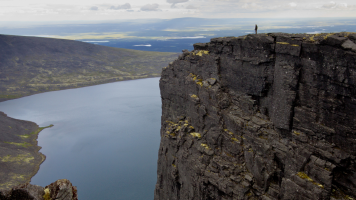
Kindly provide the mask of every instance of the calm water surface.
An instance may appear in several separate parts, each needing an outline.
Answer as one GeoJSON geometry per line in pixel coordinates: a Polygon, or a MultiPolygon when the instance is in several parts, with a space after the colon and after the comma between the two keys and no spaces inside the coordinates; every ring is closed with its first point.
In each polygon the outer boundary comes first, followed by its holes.
{"type": "Polygon", "coordinates": [[[158,84],[159,78],[137,80],[112,83],[76,89],[57,91],[34,95],[0,103],[0,110],[14,118],[32,121],[42,126],[54,125],[53,127],[43,130],[39,135],[39,146],[43,147],[40,151],[47,157],[44,163],[40,166],[40,170],[32,179],[30,183],[45,186],[59,179],[69,179],[78,189],[78,196],[80,200],[111,200],[115,199],[130,200],[152,200],[156,181],[157,158],[160,139],[159,132],[160,128],[161,102],[158,84]]]}

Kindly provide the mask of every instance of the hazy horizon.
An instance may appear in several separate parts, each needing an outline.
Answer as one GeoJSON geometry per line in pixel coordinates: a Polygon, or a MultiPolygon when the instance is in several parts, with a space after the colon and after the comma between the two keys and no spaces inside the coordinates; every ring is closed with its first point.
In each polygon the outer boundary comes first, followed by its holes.
{"type": "Polygon", "coordinates": [[[297,0],[299,1],[265,0],[152,0],[148,1],[142,0],[132,0],[128,1],[120,0],[63,0],[58,2],[39,0],[0,0],[2,5],[0,8],[0,21],[60,21],[67,20],[71,21],[86,20],[92,21],[96,20],[127,19],[145,19],[149,18],[168,19],[187,17],[214,18],[284,18],[292,16],[296,18],[331,17],[356,17],[356,2],[353,0],[336,0],[332,1],[324,0],[297,0]]]}
{"type": "Polygon", "coordinates": [[[351,32],[356,32],[356,18],[312,18],[308,19],[294,18],[278,18],[268,19],[246,18],[242,19],[238,18],[203,18],[183,17],[185,18],[163,19],[140,19],[101,21],[76,21],[64,21],[60,23],[51,22],[0,22],[0,34],[47,37],[54,38],[77,40],[106,40],[110,39],[131,40],[156,40],[187,39],[207,38],[229,36],[234,36],[244,34],[254,33],[254,27],[257,23],[259,33],[277,32],[298,33],[309,33],[338,32],[344,31],[351,32]]]}

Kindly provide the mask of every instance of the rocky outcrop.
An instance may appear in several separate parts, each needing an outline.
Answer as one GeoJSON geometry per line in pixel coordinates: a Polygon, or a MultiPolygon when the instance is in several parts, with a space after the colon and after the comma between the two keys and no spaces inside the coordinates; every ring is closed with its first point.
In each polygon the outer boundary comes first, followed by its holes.
{"type": "Polygon", "coordinates": [[[356,34],[352,33],[318,34],[318,35],[276,33],[251,35],[240,37],[216,38],[205,44],[195,44],[192,52],[185,51],[178,59],[163,69],[160,84],[162,103],[161,142],[159,152],[157,184],[155,190],[155,200],[178,199],[184,200],[195,199],[228,200],[239,199],[356,199],[356,43],[356,34]]]}
{"type": "Polygon", "coordinates": [[[70,180],[64,179],[60,179],[53,183],[52,183],[44,188],[40,186],[28,184],[28,183],[18,186],[6,191],[0,191],[0,200],[57,200],[78,200],[77,195],[77,188],[71,184],[70,180]]]}

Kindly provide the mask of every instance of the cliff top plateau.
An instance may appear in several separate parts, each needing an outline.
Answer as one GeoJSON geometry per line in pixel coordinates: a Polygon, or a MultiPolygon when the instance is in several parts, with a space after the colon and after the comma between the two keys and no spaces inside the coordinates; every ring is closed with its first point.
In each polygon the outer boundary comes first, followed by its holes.
{"type": "Polygon", "coordinates": [[[160,81],[162,103],[161,140],[159,152],[155,200],[225,200],[260,199],[264,200],[345,199],[356,199],[356,33],[338,33],[310,35],[277,33],[249,35],[238,37],[213,38],[210,43],[195,44],[193,52],[183,51],[178,59],[163,69],[160,81]]]}
{"type": "Polygon", "coordinates": [[[177,57],[177,53],[149,52],[116,48],[102,46],[71,40],[5,35],[0,35],[0,101],[32,94],[48,91],[72,88],[111,82],[115,81],[126,80],[159,76],[162,68],[177,57]]]}

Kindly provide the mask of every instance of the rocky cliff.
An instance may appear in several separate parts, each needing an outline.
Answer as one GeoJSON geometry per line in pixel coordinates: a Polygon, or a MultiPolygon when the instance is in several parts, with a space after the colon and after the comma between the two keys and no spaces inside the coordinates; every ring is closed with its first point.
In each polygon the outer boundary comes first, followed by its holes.
{"type": "Polygon", "coordinates": [[[205,44],[195,44],[192,52],[184,51],[180,57],[163,70],[160,85],[162,101],[162,122],[158,166],[158,178],[155,191],[155,200],[177,199],[186,200],[194,199],[215,200],[250,199],[356,199],[356,33],[317,34],[279,34],[262,34],[239,37],[216,38],[205,44]]]}

